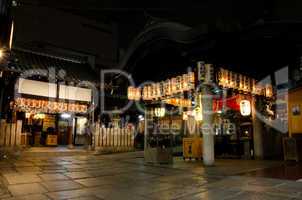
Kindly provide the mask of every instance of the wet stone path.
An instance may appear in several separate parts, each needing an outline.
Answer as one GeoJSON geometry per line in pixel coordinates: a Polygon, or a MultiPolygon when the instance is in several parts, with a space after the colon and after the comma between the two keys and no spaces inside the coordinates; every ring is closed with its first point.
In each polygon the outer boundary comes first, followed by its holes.
{"type": "Polygon", "coordinates": [[[281,165],[277,162],[226,160],[218,160],[215,167],[203,167],[201,162],[185,162],[177,158],[172,166],[153,166],[144,164],[141,152],[130,153],[110,155],[87,155],[63,157],[58,156],[54,157],[26,157],[15,160],[6,160],[0,162],[0,169],[2,184],[0,181],[0,199],[11,200],[26,200],[67,199],[80,200],[104,199],[113,200],[117,199],[130,200],[148,199],[153,200],[178,199],[182,200],[209,199],[219,200],[224,199],[280,199],[284,200],[289,199],[302,199],[302,183],[294,181],[247,176],[239,175],[247,172],[281,165]]]}

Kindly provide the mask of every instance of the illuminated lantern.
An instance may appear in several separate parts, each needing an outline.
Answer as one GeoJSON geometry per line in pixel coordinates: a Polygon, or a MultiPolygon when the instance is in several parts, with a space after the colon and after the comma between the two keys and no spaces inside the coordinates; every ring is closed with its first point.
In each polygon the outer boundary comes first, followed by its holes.
{"type": "Polygon", "coordinates": [[[223,76],[222,69],[219,69],[218,74],[218,84],[219,86],[223,86],[223,76]]]}
{"type": "Polygon", "coordinates": [[[272,97],[272,86],[268,84],[265,86],[265,96],[268,97],[272,97]]]}
{"type": "Polygon", "coordinates": [[[240,74],[239,77],[239,90],[243,90],[244,88],[244,76],[240,74]]]}
{"type": "Polygon", "coordinates": [[[31,115],[31,113],[26,113],[26,119],[29,119],[31,115]]]}
{"type": "Polygon", "coordinates": [[[214,69],[213,65],[209,64],[206,64],[205,67],[205,83],[209,84],[214,82],[215,77],[214,73],[214,69]]]}
{"type": "Polygon", "coordinates": [[[240,75],[238,74],[236,74],[236,82],[235,87],[238,91],[240,88],[240,75]]]}
{"type": "Polygon", "coordinates": [[[138,88],[137,91],[136,96],[137,94],[137,100],[140,100],[141,98],[141,88],[138,88]]]}
{"type": "Polygon", "coordinates": [[[226,87],[224,88],[228,87],[228,71],[224,69],[223,70],[223,87],[226,87]]]}
{"type": "Polygon", "coordinates": [[[240,112],[242,116],[249,116],[251,113],[251,106],[250,101],[246,100],[242,100],[241,102],[240,100],[240,112]]]}
{"type": "Polygon", "coordinates": [[[188,120],[188,113],[187,112],[183,112],[183,120],[186,121],[188,120]]]}
{"type": "Polygon", "coordinates": [[[194,89],[195,87],[195,77],[194,72],[189,72],[188,75],[189,89],[194,89]]]}
{"type": "Polygon", "coordinates": [[[244,77],[244,90],[242,91],[248,92],[249,90],[249,78],[245,76],[244,77]]]}
{"type": "Polygon", "coordinates": [[[183,91],[188,91],[189,90],[188,85],[188,81],[187,74],[184,74],[182,77],[182,87],[183,91]]]}
{"type": "Polygon", "coordinates": [[[171,80],[170,82],[169,78],[166,82],[166,95],[168,96],[172,94],[171,80]]]}
{"type": "Polygon", "coordinates": [[[196,121],[202,121],[203,119],[202,111],[201,108],[197,107],[193,112],[193,114],[195,118],[196,121]]]}
{"type": "Polygon", "coordinates": [[[143,91],[143,99],[146,100],[147,100],[148,96],[148,90],[147,86],[144,86],[143,91]]]}
{"type": "Polygon", "coordinates": [[[129,100],[133,100],[133,89],[134,89],[131,85],[129,88],[128,86],[128,90],[127,94],[129,95],[127,95],[129,100]]]}
{"type": "Polygon", "coordinates": [[[160,84],[160,96],[159,94],[160,98],[161,98],[165,96],[165,84],[163,80],[160,84]]]}
{"type": "Polygon", "coordinates": [[[171,81],[171,86],[172,92],[171,90],[172,94],[178,93],[177,92],[177,79],[176,78],[172,78],[171,81]]]}
{"type": "Polygon", "coordinates": [[[254,79],[252,79],[252,94],[256,94],[257,93],[256,88],[256,80],[254,79]]]}
{"type": "Polygon", "coordinates": [[[152,99],[156,99],[157,97],[157,86],[155,82],[154,84],[152,84],[151,88],[152,86],[152,99]]]}
{"type": "Polygon", "coordinates": [[[231,76],[231,87],[236,89],[236,84],[237,74],[236,73],[232,73],[231,76]]]}
{"type": "Polygon", "coordinates": [[[164,117],[165,115],[165,108],[155,108],[154,111],[155,116],[158,117],[164,117]]]}
{"type": "Polygon", "coordinates": [[[156,83],[156,98],[160,98],[161,96],[161,84],[160,83],[156,83]]]}
{"type": "Polygon", "coordinates": [[[148,96],[147,95],[149,101],[150,100],[152,99],[152,93],[153,95],[152,90],[152,85],[148,85],[150,86],[147,86],[148,96]]]}
{"type": "Polygon", "coordinates": [[[201,95],[198,95],[195,100],[197,104],[196,108],[193,110],[194,116],[196,121],[202,121],[203,119],[202,109],[203,110],[202,108],[201,95]]]}

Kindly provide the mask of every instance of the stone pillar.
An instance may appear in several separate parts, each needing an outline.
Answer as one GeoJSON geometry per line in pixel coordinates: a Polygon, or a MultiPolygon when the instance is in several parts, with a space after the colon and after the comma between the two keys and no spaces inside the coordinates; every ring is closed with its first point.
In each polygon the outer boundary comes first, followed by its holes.
{"type": "Polygon", "coordinates": [[[264,152],[263,151],[263,124],[261,120],[257,115],[256,104],[256,98],[254,95],[252,98],[252,114],[253,132],[254,151],[254,155],[255,159],[263,159],[264,152]]]}
{"type": "Polygon", "coordinates": [[[207,87],[203,89],[202,100],[203,123],[202,125],[203,139],[203,161],[204,165],[209,166],[213,166],[215,161],[214,152],[214,143],[213,122],[213,108],[212,95],[209,89],[207,87]]]}

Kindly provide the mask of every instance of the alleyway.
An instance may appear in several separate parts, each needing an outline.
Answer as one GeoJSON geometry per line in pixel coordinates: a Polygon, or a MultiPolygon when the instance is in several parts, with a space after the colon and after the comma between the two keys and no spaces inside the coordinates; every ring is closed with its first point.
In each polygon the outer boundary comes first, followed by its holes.
{"type": "Polygon", "coordinates": [[[185,162],[180,159],[176,160],[173,166],[154,166],[144,165],[141,151],[134,153],[129,153],[109,155],[85,155],[65,157],[52,156],[46,157],[41,157],[37,156],[33,158],[25,157],[17,160],[1,161],[0,166],[2,177],[2,182],[1,199],[39,200],[48,199],[120,199],[126,200],[147,199],[182,199],[186,200],[201,199],[283,199],[302,198],[302,183],[288,180],[273,179],[251,176],[247,173],[263,169],[280,166],[280,162],[270,161],[217,160],[216,167],[204,168],[200,162],[185,162]]]}

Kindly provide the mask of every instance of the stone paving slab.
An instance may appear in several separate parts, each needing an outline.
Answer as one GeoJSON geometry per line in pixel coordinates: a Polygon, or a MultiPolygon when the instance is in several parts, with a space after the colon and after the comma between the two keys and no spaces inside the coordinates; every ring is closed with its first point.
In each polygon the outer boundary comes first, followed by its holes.
{"type": "Polygon", "coordinates": [[[28,199],[32,200],[39,199],[62,200],[60,199],[89,200],[93,199],[100,200],[108,200],[122,199],[138,200],[145,199],[149,200],[164,199],[178,199],[182,200],[205,199],[261,199],[302,199],[302,183],[298,182],[274,179],[246,176],[241,175],[243,170],[250,171],[273,166],[281,163],[266,161],[224,160],[217,160],[215,167],[204,167],[201,162],[185,162],[180,159],[176,159],[173,165],[144,165],[141,151],[140,152],[128,153],[109,155],[93,155],[45,157],[26,158],[21,158],[17,160],[10,160],[6,162],[0,162],[0,171],[4,184],[0,189],[0,199],[8,199],[13,200],[28,199]]]}
{"type": "Polygon", "coordinates": [[[8,173],[3,175],[5,179],[6,179],[9,184],[15,184],[30,183],[41,182],[41,180],[39,176],[35,174],[18,173],[8,173]]]}
{"type": "Polygon", "coordinates": [[[28,195],[16,197],[11,197],[3,198],[3,200],[50,200],[46,195],[42,194],[35,194],[33,195],[28,195]]]}
{"type": "Polygon", "coordinates": [[[18,184],[10,185],[9,184],[8,189],[12,195],[13,196],[23,196],[33,194],[42,194],[47,192],[47,191],[43,186],[38,183],[30,183],[26,184],[18,184]]]}
{"type": "Polygon", "coordinates": [[[60,173],[53,173],[47,174],[48,173],[39,175],[40,178],[44,181],[51,181],[62,180],[66,180],[70,179],[66,176],[60,173]]]}
{"type": "Polygon", "coordinates": [[[80,171],[78,172],[73,172],[65,173],[65,175],[72,179],[78,179],[85,178],[89,178],[93,177],[92,175],[87,172],[80,171]]]}
{"type": "Polygon", "coordinates": [[[69,190],[78,189],[82,188],[82,185],[76,182],[70,180],[66,180],[62,181],[60,180],[56,180],[58,181],[49,181],[40,183],[49,191],[52,192],[56,191],[60,191],[69,190]]]}

